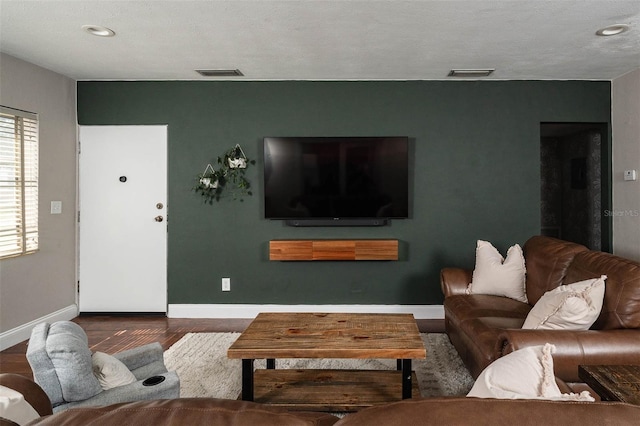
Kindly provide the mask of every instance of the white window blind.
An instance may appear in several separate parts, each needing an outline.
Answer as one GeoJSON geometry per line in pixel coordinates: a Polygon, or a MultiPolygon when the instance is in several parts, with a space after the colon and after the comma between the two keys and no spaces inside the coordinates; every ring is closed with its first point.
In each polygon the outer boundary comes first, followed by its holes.
{"type": "Polygon", "coordinates": [[[36,114],[0,106],[0,259],[33,252],[38,249],[38,122],[36,114]]]}

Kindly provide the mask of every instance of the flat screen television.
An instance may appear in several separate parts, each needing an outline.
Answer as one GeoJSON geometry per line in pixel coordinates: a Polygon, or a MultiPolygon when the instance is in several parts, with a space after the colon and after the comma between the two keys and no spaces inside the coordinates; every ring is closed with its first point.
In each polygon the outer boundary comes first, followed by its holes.
{"type": "Polygon", "coordinates": [[[264,211],[266,219],[280,219],[293,226],[369,226],[384,225],[391,219],[408,218],[408,137],[264,137],[264,211]]]}

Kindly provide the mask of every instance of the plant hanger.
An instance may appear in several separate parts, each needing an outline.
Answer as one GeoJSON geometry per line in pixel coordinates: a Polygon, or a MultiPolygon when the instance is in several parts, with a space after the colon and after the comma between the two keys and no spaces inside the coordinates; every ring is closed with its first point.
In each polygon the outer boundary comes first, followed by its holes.
{"type": "Polygon", "coordinates": [[[201,195],[206,203],[213,204],[213,201],[219,201],[224,195],[229,194],[234,200],[238,199],[243,202],[243,195],[252,195],[250,188],[250,183],[245,176],[245,172],[249,164],[255,164],[255,160],[249,160],[240,145],[236,144],[234,147],[225,152],[223,156],[217,158],[217,162],[220,167],[217,171],[211,163],[207,164],[203,173],[197,176],[198,184],[192,189],[201,195]]]}
{"type": "Polygon", "coordinates": [[[244,152],[239,144],[236,144],[234,148],[231,151],[228,157],[227,161],[229,168],[243,168],[243,169],[247,167],[247,158],[244,152]]]}
{"type": "Polygon", "coordinates": [[[200,184],[207,188],[214,189],[218,187],[219,182],[217,178],[212,181],[212,178],[217,177],[216,172],[213,167],[209,162],[206,167],[204,171],[199,180],[200,184]]]}

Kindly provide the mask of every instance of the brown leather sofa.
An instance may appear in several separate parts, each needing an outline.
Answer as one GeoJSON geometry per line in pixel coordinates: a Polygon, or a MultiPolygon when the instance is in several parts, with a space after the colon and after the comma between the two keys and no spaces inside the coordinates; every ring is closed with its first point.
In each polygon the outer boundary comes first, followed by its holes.
{"type": "Polygon", "coordinates": [[[582,364],[640,364],[640,263],[602,252],[592,251],[581,245],[543,236],[534,236],[527,241],[523,248],[526,270],[526,289],[528,304],[503,297],[486,295],[466,295],[466,289],[472,278],[472,271],[458,268],[446,268],[441,271],[441,286],[444,294],[445,330],[474,379],[495,359],[524,347],[553,343],[557,348],[553,356],[555,375],[567,382],[579,382],[578,366],[582,364]],[[532,307],[545,292],[562,285],[607,275],[603,308],[590,330],[580,331],[558,330],[522,330],[522,325],[532,307]]]}
{"type": "Polygon", "coordinates": [[[326,413],[306,413],[284,410],[248,402],[202,398],[150,401],[125,404],[92,409],[88,408],[69,409],[28,425],[55,426],[156,425],[179,426],[215,425],[224,426],[290,426],[319,425],[351,426],[464,425],[509,425],[534,426],[560,424],[564,426],[605,425],[636,425],[640,414],[640,407],[622,403],[582,402],[566,402],[531,400],[501,400],[458,397],[454,398],[423,398],[373,407],[347,415],[341,419],[326,413]]]}
{"type": "MultiPolygon", "coordinates": [[[[210,398],[185,398],[154,400],[116,404],[105,406],[71,408],[53,414],[52,407],[49,398],[39,385],[30,379],[16,374],[2,373],[0,377],[0,385],[14,390],[22,394],[25,400],[41,417],[33,420],[27,425],[54,426],[157,425],[193,426],[200,425],[259,426],[263,425],[294,426],[302,425],[317,426],[330,426],[337,422],[339,418],[326,413],[290,412],[284,409],[250,402],[210,398]]],[[[0,426],[17,426],[14,422],[3,418],[0,410],[0,426]]]]}
{"type": "MultiPolygon", "coordinates": [[[[51,408],[42,397],[47,395],[32,381],[21,376],[2,374],[0,378],[0,384],[20,391],[42,417],[33,421],[27,425],[49,426],[162,425],[174,426],[221,425],[280,426],[297,425],[335,426],[382,425],[386,426],[427,425],[507,425],[538,426],[544,424],[560,424],[564,426],[605,425],[635,425],[640,415],[640,406],[620,403],[588,402],[560,402],[536,400],[504,400],[457,397],[439,398],[420,398],[372,407],[356,413],[348,414],[341,419],[330,414],[292,411],[251,402],[206,398],[188,398],[146,401],[118,404],[102,407],[90,407],[74,408],[51,414],[51,408]]],[[[0,426],[16,424],[0,419],[0,426]]]]}

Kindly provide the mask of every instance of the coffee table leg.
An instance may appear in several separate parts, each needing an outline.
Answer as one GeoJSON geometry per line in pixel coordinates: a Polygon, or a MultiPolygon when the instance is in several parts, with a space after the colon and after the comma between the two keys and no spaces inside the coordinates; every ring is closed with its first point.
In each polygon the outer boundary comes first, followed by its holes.
{"type": "Polygon", "coordinates": [[[267,359],[266,362],[266,368],[269,369],[275,369],[275,359],[267,359]]]}
{"type": "Polygon", "coordinates": [[[253,401],[253,359],[242,359],[242,400],[249,401],[253,401]]]}
{"type": "Polygon", "coordinates": [[[402,399],[408,399],[412,397],[412,376],[411,359],[402,359],[402,399]]]}

